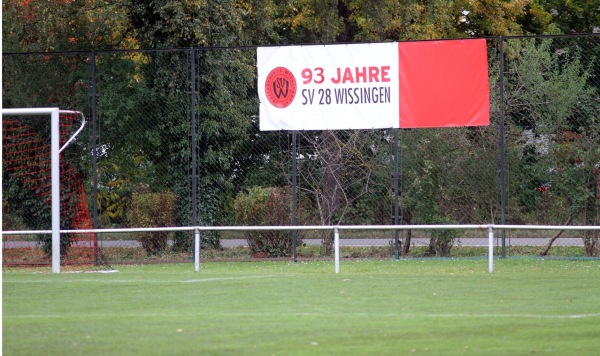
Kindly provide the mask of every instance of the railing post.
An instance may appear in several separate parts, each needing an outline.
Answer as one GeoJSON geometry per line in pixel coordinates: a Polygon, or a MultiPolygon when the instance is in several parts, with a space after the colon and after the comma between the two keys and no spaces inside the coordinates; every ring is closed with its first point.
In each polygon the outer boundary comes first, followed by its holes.
{"type": "Polygon", "coordinates": [[[493,262],[494,257],[493,255],[494,235],[493,226],[489,226],[488,229],[488,249],[489,253],[488,258],[488,262],[489,272],[492,273],[494,268],[494,260],[493,262]]]}
{"type": "Polygon", "coordinates": [[[194,231],[194,237],[195,235],[194,244],[194,258],[195,272],[199,272],[200,266],[200,247],[201,243],[200,238],[200,233],[199,229],[195,228],[194,231]]]}
{"type": "Polygon", "coordinates": [[[340,247],[339,238],[339,231],[338,227],[334,227],[334,253],[335,269],[335,273],[339,275],[340,267],[339,265],[340,261],[340,255],[339,251],[340,247]]]}

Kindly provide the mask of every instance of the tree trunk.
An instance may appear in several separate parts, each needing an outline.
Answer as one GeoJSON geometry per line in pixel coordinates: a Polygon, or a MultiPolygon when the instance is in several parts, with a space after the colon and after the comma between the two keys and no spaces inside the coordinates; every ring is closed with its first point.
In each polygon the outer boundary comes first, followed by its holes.
{"type": "MultiPolygon", "coordinates": [[[[409,253],[412,236],[412,230],[408,229],[410,230],[407,230],[406,235],[402,243],[401,249],[401,253],[402,257],[406,257],[409,253]]],[[[401,219],[402,223],[407,225],[412,223],[412,215],[409,209],[401,209],[400,214],[401,212],[401,219]]]]}
{"type": "MultiPolygon", "coordinates": [[[[551,248],[555,240],[559,238],[562,234],[564,231],[565,230],[560,230],[551,238],[546,247],[541,253],[540,255],[542,256],[546,256],[551,248]]],[[[572,217],[569,217],[569,218],[564,225],[568,225],[571,223],[572,219],[572,217]]]]}
{"type": "Polygon", "coordinates": [[[408,229],[405,237],[402,243],[402,247],[401,252],[402,257],[406,257],[408,255],[410,247],[412,236],[412,230],[408,229]]]}
{"type": "MultiPolygon", "coordinates": [[[[342,188],[339,183],[338,174],[340,170],[341,150],[335,133],[331,131],[323,131],[323,148],[320,155],[322,168],[321,189],[320,203],[321,207],[321,221],[323,225],[330,226],[334,224],[334,217],[341,205],[343,193],[342,188]]],[[[323,248],[325,256],[332,254],[333,238],[333,232],[329,231],[323,231],[323,248]]]]}
{"type": "Polygon", "coordinates": [[[593,230],[588,230],[584,232],[583,240],[585,252],[586,256],[591,257],[595,257],[600,256],[600,232],[593,230]]]}

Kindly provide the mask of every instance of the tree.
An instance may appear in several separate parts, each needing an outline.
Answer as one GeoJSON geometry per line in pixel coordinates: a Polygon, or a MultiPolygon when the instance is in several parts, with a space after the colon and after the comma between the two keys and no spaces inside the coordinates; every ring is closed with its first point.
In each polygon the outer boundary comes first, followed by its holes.
{"type": "MultiPolygon", "coordinates": [[[[369,1],[355,0],[321,1],[305,0],[283,2],[278,9],[269,13],[276,16],[273,21],[279,34],[286,43],[311,43],[338,42],[419,40],[483,36],[523,34],[521,22],[526,15],[528,0],[512,0],[508,1],[492,0],[477,1],[411,0],[402,1],[382,0],[369,1]]],[[[532,10],[530,17],[541,16],[532,10]]]]}
{"type": "MultiPolygon", "coordinates": [[[[119,45],[123,22],[122,12],[115,6],[103,1],[74,1],[4,0],[3,5],[3,52],[37,52],[3,57],[3,106],[8,107],[58,107],[62,109],[72,109],[80,111],[89,119],[91,106],[90,97],[91,80],[89,76],[93,59],[89,50],[93,48],[108,48],[119,45]],[[47,51],[81,50],[81,52],[61,53],[46,53],[47,51]]],[[[62,160],[77,168],[85,182],[91,179],[90,130],[84,130],[73,144],[62,155],[62,160]]],[[[48,128],[36,125],[31,127],[48,140],[48,128]]],[[[27,206],[28,202],[21,200],[14,204],[27,206]]],[[[70,223],[62,221],[63,228],[71,228],[70,223]]],[[[49,223],[51,214],[43,214],[49,223]]],[[[14,182],[9,179],[5,183],[14,182]]],[[[47,209],[39,209],[41,213],[47,209]]]]}
{"type": "Polygon", "coordinates": [[[526,12],[518,21],[523,24],[524,30],[529,33],[539,34],[548,33],[591,33],[598,30],[600,23],[600,9],[596,1],[591,0],[577,1],[547,0],[532,0],[526,6],[526,12]]]}
{"type": "Polygon", "coordinates": [[[128,42],[126,23],[120,2],[101,0],[53,0],[49,1],[39,0],[3,0],[3,52],[19,52],[24,51],[35,52],[78,50],[84,50],[120,47],[128,42]]]}
{"type": "MultiPolygon", "coordinates": [[[[598,9],[594,1],[520,0],[444,1],[440,0],[372,1],[346,0],[265,0],[170,1],[58,0],[4,0],[4,51],[52,51],[69,49],[144,48],[155,50],[129,53],[104,53],[93,58],[90,51],[62,55],[41,53],[4,59],[3,76],[22,80],[3,81],[4,106],[55,105],[89,111],[89,72],[94,58],[98,66],[99,110],[101,139],[98,150],[101,175],[101,198],[108,204],[125,205],[134,185],[143,182],[158,190],[172,189],[178,196],[178,224],[192,224],[190,212],[199,209],[203,224],[214,225],[223,220],[239,188],[264,182],[275,187],[288,184],[283,176],[245,167],[266,167],[277,161],[283,168],[289,161],[289,142],[283,139],[271,147],[263,144],[267,134],[258,132],[256,120],[257,108],[253,52],[237,49],[202,50],[209,46],[415,40],[497,35],[591,31],[598,25],[598,9]],[[198,187],[190,187],[190,159],[195,149],[199,157],[198,187]],[[195,103],[198,144],[191,146],[191,95],[195,103]],[[191,93],[191,47],[195,48],[197,93],[191,93]],[[201,207],[191,207],[190,189],[198,189],[201,207]],[[181,48],[170,53],[159,49],[181,48]]],[[[542,184],[548,179],[547,168],[561,165],[558,157],[574,150],[580,152],[597,142],[592,130],[598,107],[588,83],[598,76],[586,70],[598,49],[594,42],[582,40],[577,53],[571,53],[556,42],[540,51],[541,46],[506,49],[511,64],[520,71],[508,80],[515,95],[507,98],[508,115],[516,125],[516,138],[528,129],[537,140],[550,138],[558,146],[553,156],[541,154],[533,144],[521,144],[512,157],[526,168],[518,179],[524,198],[512,202],[523,217],[540,205],[542,196],[526,189],[531,183],[542,184]],[[575,140],[558,139],[564,132],[573,132],[575,140]],[[564,118],[560,123],[550,120],[557,117],[564,118]]],[[[408,146],[403,157],[407,184],[403,188],[403,210],[408,221],[462,221],[476,218],[474,211],[485,208],[494,216],[496,209],[482,182],[472,177],[467,195],[461,181],[449,181],[449,177],[479,161],[496,164],[472,147],[479,145],[490,152],[494,147],[481,142],[482,131],[477,129],[454,130],[450,136],[431,131],[413,131],[403,136],[427,152],[424,157],[412,157],[408,146]],[[444,169],[423,170],[430,165],[444,169]]],[[[390,192],[390,161],[369,151],[387,145],[369,133],[320,132],[303,135],[301,142],[311,147],[318,160],[301,162],[312,171],[305,178],[303,189],[311,192],[322,223],[365,218],[358,206],[370,197],[361,190],[362,174],[376,176],[389,184],[378,184],[376,190],[382,197],[390,192]],[[343,165],[361,167],[359,176],[351,178],[343,165]],[[370,158],[377,160],[368,167],[361,161],[370,158]]],[[[552,175],[555,185],[585,186],[589,194],[595,175],[584,174],[563,163],[562,176],[552,175]]],[[[591,200],[578,200],[563,188],[560,201],[587,206],[587,216],[593,216],[591,200]]],[[[204,244],[218,245],[217,235],[204,234],[204,244]]],[[[487,173],[484,182],[493,182],[495,178],[487,173]]],[[[594,162],[592,155],[583,161],[594,162]]],[[[78,165],[90,165],[83,159],[78,165]]]]}
{"type": "MultiPolygon", "coordinates": [[[[180,224],[192,224],[189,214],[194,209],[199,209],[202,224],[216,225],[222,206],[222,195],[233,186],[230,178],[235,167],[235,156],[253,126],[251,117],[256,114],[257,102],[255,98],[253,59],[249,53],[237,50],[196,51],[197,87],[201,92],[195,93],[198,145],[192,148],[198,153],[198,177],[199,207],[192,207],[188,196],[191,152],[187,138],[191,130],[188,110],[181,114],[170,113],[160,119],[168,119],[162,126],[179,132],[180,137],[185,138],[178,145],[165,153],[166,162],[170,162],[166,170],[172,177],[166,180],[181,186],[176,193],[179,197],[178,215],[180,224]]],[[[236,44],[242,27],[242,11],[231,1],[210,2],[140,1],[129,2],[127,12],[132,28],[132,34],[140,45],[151,48],[176,47],[227,46],[236,44]]],[[[155,88],[165,88],[161,98],[149,98],[141,103],[144,108],[152,107],[159,103],[171,103],[174,108],[189,108],[189,97],[182,95],[191,89],[188,80],[189,58],[183,57],[176,59],[168,53],[157,53],[154,60],[161,58],[171,63],[167,66],[158,66],[154,63],[147,63],[142,68],[144,78],[155,88]]],[[[164,134],[164,130],[147,130],[145,134],[164,139],[155,149],[165,149],[173,144],[164,134]]],[[[203,243],[215,247],[219,245],[217,233],[204,233],[203,243]]],[[[181,242],[181,248],[190,247],[188,239],[179,239],[188,243],[181,242]]],[[[157,156],[153,162],[157,163],[161,160],[157,156]]]]}
{"type": "MultiPolygon", "coordinates": [[[[597,191],[597,165],[600,160],[598,126],[597,116],[600,111],[600,106],[596,99],[596,89],[588,84],[589,70],[583,66],[577,49],[556,48],[557,43],[550,40],[537,41],[533,39],[524,41],[522,49],[509,51],[515,55],[509,61],[511,76],[507,84],[506,99],[507,114],[513,125],[511,149],[514,194],[522,200],[513,204],[513,216],[527,220],[542,219],[542,223],[561,224],[567,221],[584,225],[595,225],[599,223],[597,191]]],[[[598,237],[585,234],[584,241],[589,252],[597,255],[598,237]]]]}
{"type": "MultiPolygon", "coordinates": [[[[344,42],[442,38],[467,36],[466,29],[459,26],[460,6],[444,1],[425,2],[412,0],[402,4],[390,1],[334,1],[322,2],[302,1],[285,14],[288,18],[282,36],[296,42],[326,42],[335,40],[344,42]]],[[[313,160],[304,158],[300,166],[301,178],[300,187],[310,194],[317,209],[320,223],[327,225],[339,223],[359,200],[373,192],[373,176],[386,177],[374,184],[391,187],[392,160],[377,162],[367,155],[369,144],[375,142],[375,148],[382,144],[362,132],[346,133],[323,131],[325,132],[303,134],[301,141],[311,147],[313,160]],[[350,178],[352,174],[356,174],[356,178],[350,178]]],[[[440,182],[447,176],[440,171],[429,177],[430,194],[422,194],[423,190],[414,190],[421,192],[411,197],[411,193],[403,193],[405,215],[416,221],[427,223],[438,223],[450,219],[451,214],[443,212],[440,200],[440,182]],[[426,205],[432,209],[427,213],[423,210],[426,205]]],[[[391,191],[379,190],[381,201],[389,200],[388,216],[381,223],[389,223],[392,209],[391,191]]],[[[432,155],[432,160],[444,168],[441,145],[440,151],[432,155]]],[[[416,165],[410,168],[419,182],[427,181],[416,165]]],[[[330,251],[332,236],[324,235],[325,253],[330,251]]],[[[415,131],[414,136],[426,139],[427,133],[415,131]]],[[[433,251],[438,248],[434,242],[433,251]]]]}
{"type": "MultiPolygon", "coordinates": [[[[388,223],[392,204],[389,180],[391,176],[388,166],[392,159],[389,142],[389,134],[384,131],[354,131],[312,131],[304,132],[299,135],[298,161],[299,189],[303,192],[307,193],[316,210],[316,220],[319,224],[327,226],[350,222],[361,223],[375,223],[373,213],[378,204],[368,206],[356,204],[362,199],[375,193],[382,194],[382,189],[384,196],[379,195],[372,200],[383,200],[382,204],[388,203],[388,213],[383,222],[377,221],[379,223],[388,223]],[[351,221],[365,216],[369,216],[367,221],[351,221]]],[[[322,231],[323,241],[323,251],[327,256],[332,252],[333,240],[333,231],[322,231]]]]}
{"type": "MultiPolygon", "coordinates": [[[[287,225],[291,220],[292,207],[291,200],[291,195],[288,189],[284,188],[265,188],[253,186],[249,188],[247,192],[240,192],[237,196],[234,203],[235,215],[235,220],[238,225],[261,226],[274,226],[287,225]]],[[[246,231],[244,234],[247,240],[250,250],[255,257],[290,257],[294,252],[292,250],[294,241],[290,237],[290,231],[274,231],[265,230],[261,231],[246,231]]]]}

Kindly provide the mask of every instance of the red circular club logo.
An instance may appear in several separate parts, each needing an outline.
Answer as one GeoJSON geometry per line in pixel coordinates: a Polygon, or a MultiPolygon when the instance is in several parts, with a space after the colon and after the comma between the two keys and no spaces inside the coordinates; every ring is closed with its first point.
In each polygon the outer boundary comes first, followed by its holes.
{"type": "Polygon", "coordinates": [[[297,84],[294,75],[286,68],[282,67],[278,67],[271,70],[266,79],[265,88],[265,93],[268,100],[272,105],[278,108],[285,108],[292,103],[297,91],[297,84]]]}

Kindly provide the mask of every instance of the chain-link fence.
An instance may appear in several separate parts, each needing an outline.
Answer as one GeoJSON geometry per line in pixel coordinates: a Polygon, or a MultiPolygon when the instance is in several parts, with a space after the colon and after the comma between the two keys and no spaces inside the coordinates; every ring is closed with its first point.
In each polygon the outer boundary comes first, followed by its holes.
{"type": "MultiPolygon", "coordinates": [[[[488,40],[491,110],[490,126],[438,129],[281,132],[259,132],[255,48],[188,49],[17,54],[3,54],[3,107],[57,107],[82,111],[89,120],[86,129],[62,157],[78,169],[82,179],[93,225],[98,228],[158,226],[300,225],[489,224],[600,225],[600,35],[492,38],[488,40]]],[[[348,232],[342,238],[342,257],[486,256],[487,232],[451,231],[390,231],[348,232]]],[[[332,233],[316,231],[278,235],[225,232],[203,233],[203,258],[301,257],[319,257],[331,254],[332,233]]],[[[101,254],[109,263],[142,259],[189,260],[193,235],[186,233],[166,234],[101,234],[98,238],[101,254]]],[[[559,233],[505,231],[498,237],[498,255],[547,254],[568,256],[599,256],[599,234],[588,231],[559,233]]],[[[3,168],[3,228],[47,229],[49,224],[16,207],[30,204],[28,194],[16,193],[23,184],[3,168]]]]}

